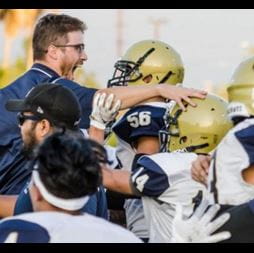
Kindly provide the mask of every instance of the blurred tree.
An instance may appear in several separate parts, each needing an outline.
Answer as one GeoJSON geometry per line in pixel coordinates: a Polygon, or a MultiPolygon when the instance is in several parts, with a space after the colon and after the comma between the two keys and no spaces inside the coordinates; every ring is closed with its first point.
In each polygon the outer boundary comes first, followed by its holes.
{"type": "MultiPolygon", "coordinates": [[[[0,66],[0,88],[4,87],[14,80],[24,72],[31,66],[33,61],[32,54],[32,37],[34,26],[37,20],[43,13],[48,12],[58,13],[60,9],[0,9],[0,21],[3,21],[4,27],[4,48],[2,66],[0,66]],[[12,44],[16,36],[21,34],[19,33],[23,33],[24,38],[23,43],[23,48],[25,52],[24,56],[20,56],[13,62],[10,61],[11,57],[11,52],[12,44]]],[[[89,87],[98,88],[100,87],[97,80],[96,81],[96,76],[93,72],[89,73],[85,73],[84,69],[80,69],[76,70],[75,76],[75,80],[82,85],[89,87]]]]}
{"type": "Polygon", "coordinates": [[[222,97],[226,100],[228,100],[228,96],[227,91],[228,84],[222,83],[215,86],[215,88],[214,93],[217,94],[217,95],[222,97]]]}
{"type": "Polygon", "coordinates": [[[101,86],[97,80],[96,79],[96,74],[94,72],[86,73],[84,69],[82,68],[78,68],[75,72],[74,77],[75,81],[79,83],[80,85],[93,88],[101,88],[101,86]]]}
{"type": "Polygon", "coordinates": [[[27,45],[25,53],[26,55],[26,67],[29,68],[32,64],[33,59],[32,58],[32,39],[33,29],[36,22],[39,17],[45,12],[57,12],[60,10],[52,9],[0,9],[0,21],[3,21],[4,27],[4,47],[2,67],[5,68],[9,67],[10,63],[11,54],[11,50],[12,44],[17,35],[23,33],[27,41],[27,45]]]}
{"type": "Polygon", "coordinates": [[[19,76],[26,71],[26,67],[24,57],[20,57],[16,59],[16,61],[7,68],[0,67],[0,88],[2,88],[9,84],[9,83],[13,81],[19,76]]]}

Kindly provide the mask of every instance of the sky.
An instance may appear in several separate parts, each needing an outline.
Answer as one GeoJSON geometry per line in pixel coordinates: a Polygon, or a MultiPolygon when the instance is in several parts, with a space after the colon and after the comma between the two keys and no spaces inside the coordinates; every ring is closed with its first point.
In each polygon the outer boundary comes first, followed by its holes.
{"type": "MultiPolygon", "coordinates": [[[[184,85],[190,87],[199,88],[203,88],[212,83],[215,85],[220,85],[229,81],[234,70],[240,62],[248,57],[246,48],[250,45],[254,45],[254,9],[164,9],[123,9],[123,53],[132,44],[138,41],[146,39],[154,39],[154,26],[151,22],[162,18],[165,22],[158,31],[159,39],[169,44],[181,55],[185,68],[185,74],[184,85]]],[[[94,72],[102,88],[106,86],[107,81],[111,76],[113,72],[113,66],[118,57],[116,50],[116,9],[63,9],[62,12],[79,18],[86,22],[88,29],[85,33],[85,37],[86,51],[88,55],[88,60],[83,67],[88,72],[94,72]]],[[[17,40],[13,48],[13,54],[20,54],[21,42],[17,40]]],[[[0,25],[0,37],[2,34],[2,28],[0,25]]],[[[0,38],[0,47],[2,48],[2,41],[0,38]]]]}

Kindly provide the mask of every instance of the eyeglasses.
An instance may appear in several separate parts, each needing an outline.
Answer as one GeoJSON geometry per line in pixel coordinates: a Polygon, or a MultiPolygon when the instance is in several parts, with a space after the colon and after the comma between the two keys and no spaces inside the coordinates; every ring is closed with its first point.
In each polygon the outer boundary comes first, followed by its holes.
{"type": "Polygon", "coordinates": [[[25,115],[22,113],[18,113],[17,116],[18,123],[21,127],[23,125],[26,120],[40,121],[41,120],[38,116],[32,115],[25,115]]]}
{"type": "Polygon", "coordinates": [[[85,47],[86,46],[82,43],[83,44],[68,45],[53,45],[56,47],[72,47],[76,49],[74,50],[76,50],[80,53],[84,51],[85,47]]]}

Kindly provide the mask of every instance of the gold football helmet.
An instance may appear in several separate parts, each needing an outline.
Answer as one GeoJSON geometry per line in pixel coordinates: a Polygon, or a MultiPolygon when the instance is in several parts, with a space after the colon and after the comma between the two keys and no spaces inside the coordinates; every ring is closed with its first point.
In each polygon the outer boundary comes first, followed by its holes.
{"type": "Polygon", "coordinates": [[[167,83],[174,85],[178,83],[182,83],[184,75],[184,69],[182,61],[180,56],[172,47],[165,43],[157,40],[145,40],[138,42],[131,46],[120,60],[116,62],[114,71],[113,78],[108,81],[108,87],[115,86],[137,85],[150,83],[149,84],[167,83]]]}
{"type": "Polygon", "coordinates": [[[232,122],[227,118],[227,107],[228,103],[224,100],[216,95],[208,94],[205,99],[192,99],[197,105],[197,107],[187,106],[187,111],[182,111],[177,103],[171,110],[172,111],[165,114],[166,131],[160,131],[160,138],[163,147],[166,148],[171,152],[177,150],[181,150],[189,152],[202,153],[206,154],[213,150],[232,126],[232,122]],[[165,138],[165,134],[167,131],[167,138],[165,138]],[[165,146],[165,140],[167,144],[165,146]]]}
{"type": "Polygon", "coordinates": [[[235,71],[232,77],[228,88],[227,89],[229,102],[228,110],[228,114],[230,118],[239,117],[249,117],[254,114],[254,57],[251,57],[240,64],[235,71]]]}

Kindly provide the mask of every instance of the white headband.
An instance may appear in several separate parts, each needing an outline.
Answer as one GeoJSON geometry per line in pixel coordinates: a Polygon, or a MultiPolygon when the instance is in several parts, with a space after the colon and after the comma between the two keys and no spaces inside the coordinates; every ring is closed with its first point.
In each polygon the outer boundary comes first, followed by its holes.
{"type": "Polygon", "coordinates": [[[39,190],[45,200],[51,204],[59,208],[71,211],[75,211],[80,209],[86,204],[89,199],[89,196],[81,197],[82,198],[65,199],[57,197],[50,193],[45,187],[40,178],[38,171],[34,170],[32,176],[32,178],[35,184],[39,190]]]}

